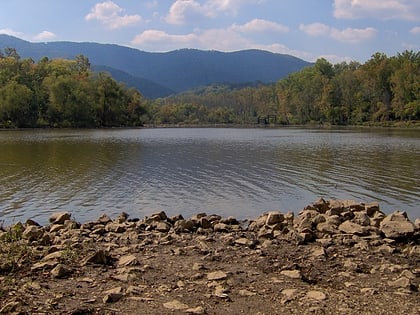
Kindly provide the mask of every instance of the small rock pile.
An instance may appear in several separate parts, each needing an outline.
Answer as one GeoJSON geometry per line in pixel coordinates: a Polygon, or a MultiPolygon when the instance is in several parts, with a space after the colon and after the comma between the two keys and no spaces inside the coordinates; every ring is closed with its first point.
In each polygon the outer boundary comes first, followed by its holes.
{"type": "MultiPolygon", "coordinates": [[[[23,314],[35,312],[42,314],[61,313],[65,310],[72,314],[117,314],[119,310],[110,311],[97,305],[119,305],[121,313],[132,311],[139,307],[127,302],[154,305],[155,310],[149,314],[158,314],[166,311],[194,314],[216,314],[224,310],[220,301],[231,304],[225,310],[232,309],[233,300],[243,301],[233,309],[254,312],[265,308],[274,309],[261,299],[269,295],[284,308],[278,312],[298,313],[309,308],[315,314],[323,308],[351,314],[350,306],[338,308],[331,297],[343,298],[351,288],[358,285],[357,275],[363,274],[367,277],[381,277],[381,286],[390,287],[392,294],[418,294],[420,271],[420,219],[411,222],[405,212],[399,211],[386,215],[380,209],[378,203],[362,203],[349,200],[328,200],[320,199],[296,214],[270,211],[253,220],[238,220],[233,217],[222,218],[218,215],[197,214],[185,220],[182,215],[169,216],[162,211],[140,219],[132,219],[124,212],[114,220],[104,214],[94,221],[81,224],[72,219],[68,212],[54,213],[49,219],[49,225],[42,226],[31,220],[0,229],[0,241],[12,241],[28,251],[11,260],[9,247],[7,261],[0,261],[0,280],[5,281],[9,272],[14,275],[16,283],[6,288],[0,287],[0,314],[10,313],[23,314]],[[60,307],[62,301],[69,302],[70,297],[62,293],[73,286],[72,296],[78,297],[77,308],[69,305],[60,307]],[[47,295],[55,292],[45,307],[42,295],[34,298],[34,291],[47,295]],[[355,259],[359,255],[373,262],[368,266],[355,259]],[[11,231],[20,231],[18,237],[10,239],[11,231]],[[7,290],[16,297],[12,299],[1,292],[7,290]],[[387,278],[389,273],[398,272],[398,276],[387,278]],[[204,300],[191,299],[199,293],[204,300]],[[38,305],[28,304],[28,296],[38,305]],[[331,270],[337,270],[336,275],[330,276],[331,270]],[[218,299],[213,304],[209,302],[212,298],[218,299]],[[317,275],[313,268],[320,268],[317,275]],[[282,293],[274,293],[274,288],[282,293]],[[376,263],[379,256],[382,262],[376,263]],[[341,286],[340,290],[332,289],[341,286]]],[[[379,294],[379,289],[364,283],[357,294],[367,296],[379,294]]],[[[354,301],[354,307],[374,313],[370,308],[354,301]]],[[[420,306],[412,312],[420,311],[420,306]]],[[[377,314],[387,314],[381,310],[377,314]]]]}

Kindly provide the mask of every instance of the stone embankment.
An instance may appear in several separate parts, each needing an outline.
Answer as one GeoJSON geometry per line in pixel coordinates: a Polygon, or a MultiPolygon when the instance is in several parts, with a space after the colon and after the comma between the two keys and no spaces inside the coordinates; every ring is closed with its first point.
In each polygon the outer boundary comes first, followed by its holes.
{"type": "Polygon", "coordinates": [[[219,314],[226,312],[233,314],[420,314],[420,220],[410,221],[405,212],[397,211],[387,215],[380,211],[378,203],[362,203],[346,200],[326,200],[321,199],[296,214],[270,211],[251,221],[239,221],[233,217],[223,218],[217,215],[198,214],[186,220],[180,215],[169,217],[163,211],[141,219],[131,219],[124,213],[114,220],[104,214],[95,221],[81,224],[73,220],[68,212],[55,213],[50,219],[50,224],[41,226],[32,220],[0,229],[0,314],[219,314]]]}

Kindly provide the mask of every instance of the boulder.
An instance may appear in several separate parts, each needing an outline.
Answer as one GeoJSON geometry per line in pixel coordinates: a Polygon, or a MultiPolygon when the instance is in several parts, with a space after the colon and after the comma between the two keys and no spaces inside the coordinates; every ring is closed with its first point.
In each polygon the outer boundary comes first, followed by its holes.
{"type": "Polygon", "coordinates": [[[346,221],[339,225],[338,229],[343,232],[347,234],[352,234],[361,236],[365,236],[369,234],[369,230],[364,227],[356,223],[350,221],[346,221]]]}
{"type": "Polygon", "coordinates": [[[207,279],[211,281],[219,280],[223,280],[227,278],[227,274],[225,272],[221,271],[215,271],[208,274],[207,275],[207,279]]]}
{"type": "Polygon", "coordinates": [[[272,211],[268,212],[265,224],[268,225],[272,225],[283,222],[284,218],[284,216],[282,213],[275,211],[272,211]]]}
{"type": "Polygon", "coordinates": [[[42,229],[39,227],[35,225],[28,225],[23,232],[22,236],[23,238],[28,240],[29,241],[33,241],[38,240],[42,237],[44,233],[42,229]]]}
{"type": "Polygon", "coordinates": [[[408,218],[406,212],[396,211],[395,212],[385,217],[380,224],[380,230],[387,238],[396,239],[409,237],[413,235],[415,231],[415,226],[408,218]]]}
{"type": "Polygon", "coordinates": [[[68,267],[62,264],[58,264],[57,266],[52,269],[50,273],[53,278],[64,278],[71,274],[72,270],[68,267]]]}
{"type": "Polygon", "coordinates": [[[63,223],[67,220],[70,220],[71,215],[67,212],[56,212],[51,215],[49,219],[49,222],[53,224],[65,224],[63,223]]]}

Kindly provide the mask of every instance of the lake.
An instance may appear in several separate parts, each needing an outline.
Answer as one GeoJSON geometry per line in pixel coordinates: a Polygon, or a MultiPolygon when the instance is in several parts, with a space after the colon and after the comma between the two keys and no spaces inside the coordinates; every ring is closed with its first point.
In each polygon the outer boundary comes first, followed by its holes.
{"type": "Polygon", "coordinates": [[[365,202],[378,201],[382,210],[387,213],[398,209],[407,211],[411,219],[420,218],[420,130],[384,129],[305,129],[290,128],[269,129],[211,128],[164,128],[154,129],[66,130],[0,131],[0,223],[7,224],[32,218],[44,225],[53,211],[69,211],[76,220],[83,222],[95,219],[104,213],[114,217],[123,211],[134,217],[140,218],[163,209],[169,216],[180,213],[187,217],[200,212],[213,213],[240,218],[255,218],[264,211],[276,210],[297,212],[320,197],[357,200],[365,202]]]}

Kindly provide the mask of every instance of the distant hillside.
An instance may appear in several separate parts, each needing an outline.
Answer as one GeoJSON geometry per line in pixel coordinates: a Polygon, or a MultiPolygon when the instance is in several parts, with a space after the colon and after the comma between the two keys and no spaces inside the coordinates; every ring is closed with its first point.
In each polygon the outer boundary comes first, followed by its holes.
{"type": "MultiPolygon", "coordinates": [[[[274,82],[311,64],[296,57],[257,50],[246,50],[235,52],[204,51],[192,49],[184,49],[163,53],[156,53],[146,52],[131,48],[109,44],[65,42],[32,43],[7,35],[0,35],[0,50],[9,47],[15,48],[22,57],[30,57],[37,60],[45,56],[49,58],[73,58],[81,53],[89,58],[92,65],[98,69],[103,66],[109,67],[111,75],[115,75],[116,71],[112,74],[113,69],[127,73],[129,76],[119,72],[120,77],[124,77],[131,82],[144,80],[140,90],[144,95],[165,96],[172,91],[179,92],[215,83],[226,83],[239,84],[258,81],[264,83],[274,82]],[[148,87],[154,91],[147,91],[148,87]]],[[[130,85],[135,84],[123,81],[130,85]]]]}
{"type": "Polygon", "coordinates": [[[106,66],[100,65],[96,65],[92,67],[94,71],[99,72],[107,72],[117,81],[125,83],[128,87],[133,87],[141,91],[144,96],[152,99],[161,97],[165,97],[175,93],[175,91],[154,82],[146,79],[133,76],[123,71],[113,68],[106,66]]]}

